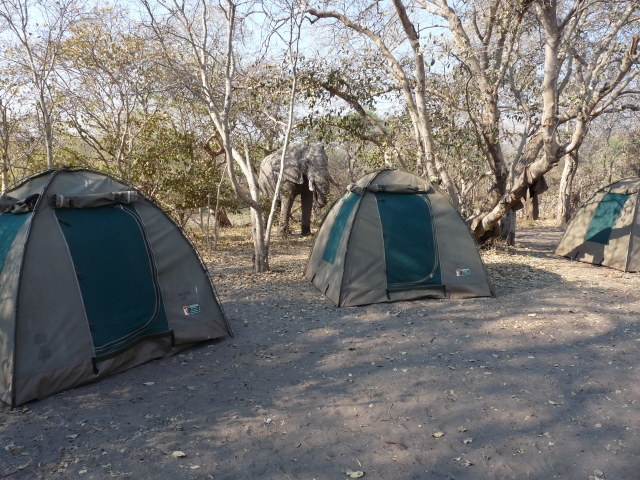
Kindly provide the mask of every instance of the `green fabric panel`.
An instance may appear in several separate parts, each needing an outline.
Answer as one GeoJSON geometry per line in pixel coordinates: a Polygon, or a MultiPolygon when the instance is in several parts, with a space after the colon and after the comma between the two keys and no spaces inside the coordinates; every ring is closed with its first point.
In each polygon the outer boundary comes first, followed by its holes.
{"type": "Polygon", "coordinates": [[[389,290],[401,290],[438,285],[442,285],[439,264],[437,249],[428,195],[384,193],[376,193],[384,239],[387,284],[389,290]]]}
{"type": "Polygon", "coordinates": [[[322,259],[330,264],[334,263],[337,251],[348,219],[353,209],[360,199],[361,197],[354,193],[350,193],[343,202],[335,219],[328,239],[324,249],[322,259]]]}
{"type": "Polygon", "coordinates": [[[169,331],[155,269],[143,225],[134,207],[117,205],[86,209],[56,210],[56,214],[70,250],[78,279],[97,357],[102,357],[121,349],[140,338],[169,331]]]}
{"type": "Polygon", "coordinates": [[[605,245],[609,245],[609,239],[611,235],[613,227],[623,207],[630,195],[612,193],[608,193],[603,198],[595,211],[590,223],[584,240],[605,245]]]}
{"type": "Polygon", "coordinates": [[[0,215],[0,273],[2,270],[9,250],[18,232],[27,219],[31,217],[32,213],[30,212],[26,214],[15,215],[10,213],[7,213],[0,215]]]}

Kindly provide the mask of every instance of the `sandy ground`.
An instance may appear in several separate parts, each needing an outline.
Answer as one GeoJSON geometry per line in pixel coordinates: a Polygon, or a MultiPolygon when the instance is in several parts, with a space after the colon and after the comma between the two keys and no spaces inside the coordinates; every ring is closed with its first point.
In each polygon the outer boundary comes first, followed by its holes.
{"type": "Polygon", "coordinates": [[[592,476],[624,480],[640,478],[640,425],[638,373],[640,366],[640,276],[554,258],[550,253],[562,233],[556,228],[529,228],[521,230],[517,248],[487,250],[483,255],[497,292],[496,298],[463,300],[428,300],[337,309],[301,276],[312,240],[295,238],[288,246],[276,245],[272,255],[273,274],[251,274],[249,249],[219,252],[210,262],[217,288],[235,331],[235,337],[213,342],[17,409],[0,409],[0,476],[13,478],[108,478],[117,477],[169,479],[343,479],[347,469],[364,472],[364,479],[587,479],[592,476]],[[176,450],[187,455],[181,458],[171,456],[176,450]]]}

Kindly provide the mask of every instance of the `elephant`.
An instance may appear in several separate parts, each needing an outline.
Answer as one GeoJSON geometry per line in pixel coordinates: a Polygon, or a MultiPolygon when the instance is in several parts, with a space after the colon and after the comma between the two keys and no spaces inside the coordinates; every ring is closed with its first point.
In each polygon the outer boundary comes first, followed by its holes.
{"type": "MultiPolygon", "coordinates": [[[[278,233],[281,237],[288,233],[288,224],[292,206],[295,198],[300,194],[302,211],[301,232],[302,236],[311,235],[311,219],[312,207],[321,208],[326,205],[331,181],[328,166],[328,158],[324,148],[321,144],[304,145],[296,143],[288,146],[285,157],[283,178],[281,188],[281,212],[278,233]]],[[[280,170],[282,149],[264,158],[260,165],[259,186],[261,194],[272,197],[275,191],[280,170]]]]}

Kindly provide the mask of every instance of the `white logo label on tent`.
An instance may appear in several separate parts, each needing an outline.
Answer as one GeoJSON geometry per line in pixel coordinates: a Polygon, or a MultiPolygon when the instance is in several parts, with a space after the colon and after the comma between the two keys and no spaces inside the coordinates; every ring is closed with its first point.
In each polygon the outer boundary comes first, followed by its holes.
{"type": "Polygon", "coordinates": [[[456,269],[456,276],[460,277],[461,276],[469,276],[471,275],[470,270],[469,268],[464,268],[462,269],[456,269]]]}
{"type": "Polygon", "coordinates": [[[183,310],[185,315],[190,315],[197,314],[201,312],[199,304],[193,304],[191,305],[183,306],[183,310]]]}

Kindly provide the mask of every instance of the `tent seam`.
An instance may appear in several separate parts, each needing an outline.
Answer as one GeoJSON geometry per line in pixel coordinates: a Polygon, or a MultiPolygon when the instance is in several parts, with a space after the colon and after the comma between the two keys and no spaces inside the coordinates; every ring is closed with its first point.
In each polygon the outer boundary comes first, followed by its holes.
{"type": "Polygon", "coordinates": [[[360,197],[360,199],[354,208],[353,217],[350,227],[346,241],[345,249],[344,254],[344,259],[342,269],[342,274],[340,279],[340,283],[338,287],[338,302],[337,306],[340,307],[342,298],[342,290],[344,279],[344,274],[346,267],[346,259],[349,247],[349,243],[351,238],[351,234],[353,230],[353,225],[355,221],[361,204],[363,199],[367,192],[367,188],[382,172],[387,171],[392,171],[392,169],[385,168],[379,171],[374,175],[372,177],[367,184],[363,189],[363,193],[360,197]]]}
{"type": "MultiPolygon", "coordinates": [[[[93,356],[96,357],[95,344],[94,346],[86,308],[84,303],[84,299],[77,274],[74,278],[77,289],[78,296],[79,296],[84,316],[85,323],[88,334],[91,341],[91,347],[93,351],[93,356]]],[[[60,226],[60,222],[56,222],[61,236],[64,240],[65,249],[68,255],[68,259],[73,267],[75,267],[65,235],[60,226]]],[[[52,212],[54,216],[55,216],[55,212],[52,212]]]]}
{"type": "MultiPolygon", "coordinates": [[[[33,213],[29,222],[23,245],[18,276],[18,282],[15,299],[14,331],[12,359],[12,375],[14,379],[17,378],[15,371],[17,355],[18,317],[20,293],[22,284],[22,276],[27,247],[32,227],[38,212],[38,209],[45,196],[46,191],[54,178],[63,169],[59,169],[52,171],[50,176],[43,186],[39,197],[34,206],[33,213]]],[[[15,383],[11,383],[11,409],[15,408],[16,395],[17,395],[15,383]]]]}

